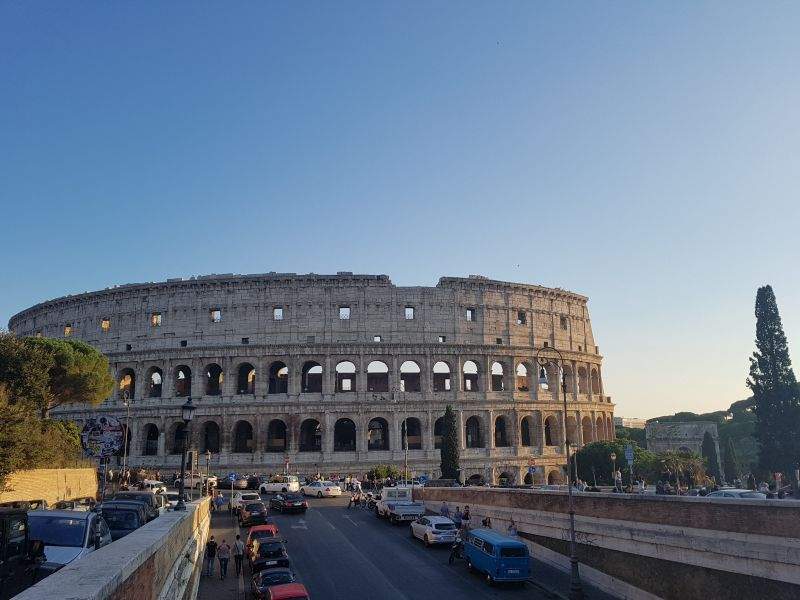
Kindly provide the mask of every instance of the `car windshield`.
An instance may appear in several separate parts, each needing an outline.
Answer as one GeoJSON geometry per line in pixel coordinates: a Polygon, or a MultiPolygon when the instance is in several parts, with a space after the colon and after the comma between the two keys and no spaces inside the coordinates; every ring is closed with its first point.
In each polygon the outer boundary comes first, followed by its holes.
{"type": "Polygon", "coordinates": [[[455,528],[454,524],[450,523],[438,523],[433,526],[437,530],[451,530],[455,529],[455,528]]]}
{"type": "Polygon", "coordinates": [[[765,499],[766,497],[767,496],[763,493],[755,492],[745,492],[740,494],[741,499],[742,498],[752,498],[765,499]]]}
{"type": "Polygon", "coordinates": [[[522,547],[502,547],[500,553],[501,557],[526,557],[527,553],[526,548],[522,547]]]}
{"type": "Polygon", "coordinates": [[[255,539],[263,539],[275,537],[275,534],[273,530],[269,529],[270,530],[261,530],[253,533],[252,536],[255,539]]]}
{"type": "Polygon", "coordinates": [[[250,494],[243,494],[242,496],[242,500],[259,500],[260,498],[261,497],[257,494],[254,493],[250,494]]]}
{"type": "Polygon", "coordinates": [[[47,546],[83,547],[87,520],[56,516],[35,515],[29,514],[30,539],[40,540],[47,546]]]}
{"type": "Polygon", "coordinates": [[[330,481],[329,481],[322,482],[322,485],[328,486],[332,486],[336,485],[332,482],[330,481]]]}
{"type": "Polygon", "coordinates": [[[254,503],[246,505],[245,510],[249,512],[257,511],[262,510],[264,509],[264,505],[260,503],[254,503]]]}
{"type": "Polygon", "coordinates": [[[260,545],[258,553],[261,558],[272,558],[279,557],[283,556],[283,547],[277,544],[272,544],[266,545],[260,545]]]}
{"type": "Polygon", "coordinates": [[[262,586],[269,586],[281,584],[292,583],[294,579],[290,571],[278,571],[272,572],[266,571],[268,572],[262,572],[260,580],[262,586]]]}
{"type": "Polygon", "coordinates": [[[288,494],[283,496],[283,499],[287,501],[300,501],[304,498],[301,495],[297,494],[288,494]]]}
{"type": "Polygon", "coordinates": [[[107,508],[103,510],[103,517],[111,529],[136,529],[139,525],[138,515],[133,511],[116,510],[107,508]]]}

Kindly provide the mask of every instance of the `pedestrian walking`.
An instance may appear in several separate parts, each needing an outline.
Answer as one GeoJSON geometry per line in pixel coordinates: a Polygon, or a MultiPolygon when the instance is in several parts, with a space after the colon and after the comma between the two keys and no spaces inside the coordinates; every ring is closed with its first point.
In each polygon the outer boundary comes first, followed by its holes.
{"type": "Polygon", "coordinates": [[[462,511],[461,511],[459,506],[456,507],[453,517],[453,520],[457,527],[461,528],[462,518],[462,511]]]}
{"type": "Polygon", "coordinates": [[[446,501],[443,501],[440,510],[440,514],[442,517],[449,518],[450,516],[450,510],[448,505],[446,501]]]}
{"type": "Polygon", "coordinates": [[[205,554],[207,562],[206,573],[207,576],[213,576],[214,566],[214,562],[216,557],[217,551],[217,543],[213,535],[212,535],[206,544],[205,550],[205,554]]]}
{"type": "Polygon", "coordinates": [[[517,537],[518,534],[516,526],[513,519],[511,519],[507,529],[507,535],[510,537],[517,537]]]}
{"type": "Polygon", "coordinates": [[[243,559],[244,553],[244,543],[241,539],[241,536],[237,534],[236,539],[233,546],[233,553],[235,564],[235,568],[237,577],[241,574],[242,570],[243,559]]]}
{"type": "Polygon", "coordinates": [[[227,572],[227,568],[230,557],[231,549],[230,545],[226,543],[224,538],[221,543],[217,549],[217,555],[220,566],[220,579],[223,580],[225,579],[227,572]]]}
{"type": "Polygon", "coordinates": [[[461,517],[461,526],[464,531],[469,530],[471,516],[470,515],[470,511],[469,506],[465,506],[464,511],[461,517]]]}
{"type": "Polygon", "coordinates": [[[217,495],[215,499],[217,510],[222,511],[223,509],[224,501],[225,503],[224,498],[222,493],[217,493],[217,495]]]}

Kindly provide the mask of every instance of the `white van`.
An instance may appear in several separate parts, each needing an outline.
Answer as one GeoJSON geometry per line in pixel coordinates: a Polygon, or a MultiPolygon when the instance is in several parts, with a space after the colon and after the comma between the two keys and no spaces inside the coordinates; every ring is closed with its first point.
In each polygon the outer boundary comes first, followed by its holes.
{"type": "Polygon", "coordinates": [[[298,492],[300,489],[299,480],[297,476],[287,475],[279,475],[271,478],[269,482],[262,483],[259,488],[260,493],[275,493],[298,492]]]}

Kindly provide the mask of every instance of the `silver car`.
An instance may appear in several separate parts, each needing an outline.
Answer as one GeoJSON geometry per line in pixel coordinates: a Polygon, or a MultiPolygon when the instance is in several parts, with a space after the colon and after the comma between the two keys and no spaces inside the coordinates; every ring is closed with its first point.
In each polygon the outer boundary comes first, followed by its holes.
{"type": "Polygon", "coordinates": [[[435,544],[451,544],[455,542],[457,529],[453,521],[448,518],[440,516],[423,516],[410,524],[410,530],[412,537],[420,539],[428,546],[435,544]]]}
{"type": "Polygon", "coordinates": [[[720,489],[705,496],[711,498],[727,498],[750,499],[765,499],[768,497],[764,493],[746,489],[720,489]]]}

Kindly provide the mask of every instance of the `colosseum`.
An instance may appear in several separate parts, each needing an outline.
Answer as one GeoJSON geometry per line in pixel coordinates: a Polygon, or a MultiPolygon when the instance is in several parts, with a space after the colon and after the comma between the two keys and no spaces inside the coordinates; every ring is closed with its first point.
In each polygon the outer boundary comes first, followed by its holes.
{"type": "Polygon", "coordinates": [[[43,302],[12,317],[8,328],[20,336],[73,337],[90,343],[108,356],[117,384],[115,394],[98,407],[75,405],[58,409],[55,415],[79,423],[98,413],[111,414],[130,424],[129,463],[175,471],[180,463],[181,406],[190,395],[197,407],[188,438],[196,451],[212,453],[212,471],[281,472],[288,461],[292,473],[362,473],[378,463],[402,465],[405,457],[416,475],[438,476],[443,412],[449,403],[458,414],[462,477],[541,483],[562,480],[565,462],[563,436],[575,444],[613,437],[613,403],[604,393],[599,349],[593,337],[585,296],[556,288],[491,280],[481,276],[441,278],[435,287],[398,287],[385,275],[357,275],[342,271],[335,275],[298,274],[212,275],[156,283],[130,284],[43,302]],[[563,354],[568,413],[556,397],[557,367],[550,363],[544,371],[536,363],[536,352],[552,357],[556,348],[563,354]]]}

